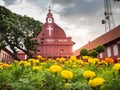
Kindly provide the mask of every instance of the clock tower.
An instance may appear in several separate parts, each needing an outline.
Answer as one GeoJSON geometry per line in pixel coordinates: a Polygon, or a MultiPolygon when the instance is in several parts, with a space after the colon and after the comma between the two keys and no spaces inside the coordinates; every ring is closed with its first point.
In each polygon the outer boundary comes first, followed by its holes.
{"type": "Polygon", "coordinates": [[[51,10],[49,7],[48,13],[46,18],[46,22],[43,25],[42,30],[37,37],[37,39],[39,43],[38,50],[39,50],[35,56],[40,55],[44,57],[51,58],[64,57],[68,57],[72,55],[73,55],[72,50],[73,45],[74,43],[71,39],[71,37],[66,37],[66,35],[63,29],[57,25],[54,21],[53,14],[52,16],[51,10]]]}

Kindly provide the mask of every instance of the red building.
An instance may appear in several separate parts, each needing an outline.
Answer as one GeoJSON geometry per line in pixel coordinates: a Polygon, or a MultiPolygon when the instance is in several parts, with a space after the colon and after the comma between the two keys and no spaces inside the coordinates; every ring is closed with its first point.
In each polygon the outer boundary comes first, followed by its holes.
{"type": "Polygon", "coordinates": [[[74,52],[75,57],[76,56],[80,56],[80,50],[81,48],[85,48],[89,50],[95,49],[94,48],[98,45],[104,45],[104,46],[106,49],[104,52],[99,55],[100,60],[101,59],[104,59],[106,57],[112,57],[115,61],[116,59],[116,58],[120,57],[120,25],[118,26],[112,30],[111,30],[108,32],[104,34],[92,41],[82,47],[81,47],[77,50],[74,52]]]}
{"type": "Polygon", "coordinates": [[[73,55],[72,48],[74,43],[73,42],[71,39],[71,37],[66,37],[66,35],[63,29],[57,25],[54,21],[54,19],[50,9],[49,10],[49,11],[47,15],[46,21],[43,26],[42,30],[38,36],[37,38],[39,42],[39,44],[38,48],[39,52],[37,52],[37,55],[42,55],[44,57],[50,57],[54,58],[59,57],[67,57],[71,55],[73,55]]]}
{"type": "Polygon", "coordinates": [[[2,62],[9,63],[13,61],[13,53],[7,49],[5,48],[1,50],[0,51],[0,62],[2,62]]]}

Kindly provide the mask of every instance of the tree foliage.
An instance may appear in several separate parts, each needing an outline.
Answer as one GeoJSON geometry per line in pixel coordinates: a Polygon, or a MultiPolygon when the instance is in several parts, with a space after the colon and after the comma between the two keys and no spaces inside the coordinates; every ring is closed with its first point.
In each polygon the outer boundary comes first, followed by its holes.
{"type": "Polygon", "coordinates": [[[80,55],[83,56],[87,56],[88,54],[88,50],[84,48],[83,47],[80,51],[80,55]]]}
{"type": "Polygon", "coordinates": [[[0,32],[2,35],[0,39],[1,45],[7,46],[12,50],[14,54],[14,58],[17,59],[18,59],[17,54],[18,50],[20,50],[24,52],[24,53],[28,55],[28,57],[32,57],[33,54],[36,53],[37,49],[38,42],[37,41],[35,38],[40,33],[42,25],[42,23],[27,16],[23,16],[16,14],[12,12],[6,8],[2,6],[0,6],[0,32]]]}
{"type": "Polygon", "coordinates": [[[92,58],[96,58],[98,56],[98,52],[95,50],[90,50],[89,52],[89,56],[94,57],[92,58]]]}
{"type": "Polygon", "coordinates": [[[101,53],[105,51],[105,47],[103,45],[99,45],[97,46],[92,50],[87,50],[86,48],[82,48],[80,51],[80,55],[81,57],[84,56],[96,57],[100,54],[98,53],[101,53]]]}
{"type": "Polygon", "coordinates": [[[99,45],[94,49],[99,53],[101,53],[105,51],[105,47],[103,45],[99,45]]]}
{"type": "Polygon", "coordinates": [[[119,2],[120,0],[112,0],[115,2],[119,2]]]}

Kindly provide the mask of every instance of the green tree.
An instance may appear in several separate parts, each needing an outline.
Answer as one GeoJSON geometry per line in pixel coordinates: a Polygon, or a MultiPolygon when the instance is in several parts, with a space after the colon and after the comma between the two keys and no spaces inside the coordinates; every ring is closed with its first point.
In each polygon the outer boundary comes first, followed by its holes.
{"type": "Polygon", "coordinates": [[[2,33],[0,40],[1,41],[1,45],[8,46],[13,51],[14,55],[14,59],[20,59],[17,57],[17,53],[19,49],[20,50],[24,52],[24,53],[28,55],[28,57],[32,57],[33,54],[36,53],[37,49],[36,46],[37,48],[38,43],[36,39],[35,38],[39,33],[41,31],[42,23],[36,20],[35,20],[32,18],[26,16],[22,16],[11,12],[11,11],[6,8],[2,6],[0,6],[0,33],[2,33]]]}

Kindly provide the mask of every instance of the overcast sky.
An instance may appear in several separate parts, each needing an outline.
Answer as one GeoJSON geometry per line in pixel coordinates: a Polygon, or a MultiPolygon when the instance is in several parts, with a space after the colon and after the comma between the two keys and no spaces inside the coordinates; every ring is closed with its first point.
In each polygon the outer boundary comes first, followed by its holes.
{"type": "MultiPolygon", "coordinates": [[[[42,22],[45,23],[46,16],[48,12],[48,8],[50,4],[52,11],[55,22],[57,24],[62,28],[63,28],[66,33],[66,35],[72,37],[72,41],[73,41],[76,43],[73,48],[73,51],[88,43],[88,42],[93,40],[101,35],[105,33],[105,28],[103,24],[101,24],[101,20],[104,19],[104,0],[0,0],[0,5],[4,6],[9,9],[13,12],[22,15],[26,15],[42,22]]],[[[116,3],[111,0],[113,15],[115,23],[115,26],[118,26],[120,23],[120,3],[116,3]]]]}

